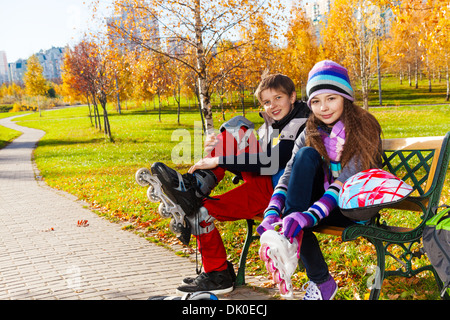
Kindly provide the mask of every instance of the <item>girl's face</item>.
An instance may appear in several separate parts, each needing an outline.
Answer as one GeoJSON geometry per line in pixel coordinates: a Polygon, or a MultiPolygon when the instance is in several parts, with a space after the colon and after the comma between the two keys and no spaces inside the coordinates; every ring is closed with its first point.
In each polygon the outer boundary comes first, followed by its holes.
{"type": "Polygon", "coordinates": [[[282,92],[275,89],[269,88],[261,92],[261,100],[267,114],[272,118],[277,121],[283,119],[292,109],[294,103],[296,99],[296,92],[293,92],[290,97],[288,94],[282,92]]]}
{"type": "Polygon", "coordinates": [[[321,121],[330,127],[334,125],[340,118],[343,112],[344,108],[344,99],[341,95],[329,93],[324,93],[316,96],[310,101],[311,108],[315,116],[321,121]]]}

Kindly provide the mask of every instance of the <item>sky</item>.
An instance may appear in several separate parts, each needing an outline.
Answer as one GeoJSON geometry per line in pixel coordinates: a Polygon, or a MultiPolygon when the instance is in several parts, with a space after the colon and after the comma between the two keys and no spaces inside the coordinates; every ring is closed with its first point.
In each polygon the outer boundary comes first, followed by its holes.
{"type": "Polygon", "coordinates": [[[88,6],[94,0],[0,0],[0,51],[6,52],[8,62],[15,62],[20,58],[25,60],[42,49],[46,50],[52,47],[62,47],[68,44],[75,44],[86,30],[92,15],[91,10],[88,6]]]}
{"type": "MultiPolygon", "coordinates": [[[[8,63],[14,62],[20,59],[27,59],[32,55],[42,50],[46,50],[52,47],[63,47],[68,44],[73,45],[79,42],[84,32],[88,31],[88,27],[93,25],[92,12],[90,5],[96,0],[0,0],[0,51],[5,51],[7,57],[8,63]]],[[[103,5],[107,6],[112,0],[99,0],[103,5]]]]}

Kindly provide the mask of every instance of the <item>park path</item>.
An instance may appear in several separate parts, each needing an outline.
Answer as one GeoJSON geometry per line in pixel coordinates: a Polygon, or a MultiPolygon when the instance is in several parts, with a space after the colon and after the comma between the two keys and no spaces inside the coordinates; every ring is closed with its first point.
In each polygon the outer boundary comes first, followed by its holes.
{"type": "MultiPolygon", "coordinates": [[[[174,295],[183,277],[195,275],[195,263],[185,258],[177,256],[171,251],[151,243],[131,232],[122,230],[120,225],[107,221],[88,209],[72,195],[52,189],[43,182],[36,179],[37,171],[33,166],[32,153],[38,141],[44,136],[45,132],[16,125],[12,120],[17,117],[0,119],[1,125],[24,133],[6,147],[0,150],[0,299],[59,299],[122,299],[144,299],[156,295],[174,295]],[[89,227],[76,226],[79,220],[88,220],[89,227]]],[[[247,299],[262,300],[269,299],[271,295],[245,287],[240,287],[224,298],[243,300],[247,299]]]]}

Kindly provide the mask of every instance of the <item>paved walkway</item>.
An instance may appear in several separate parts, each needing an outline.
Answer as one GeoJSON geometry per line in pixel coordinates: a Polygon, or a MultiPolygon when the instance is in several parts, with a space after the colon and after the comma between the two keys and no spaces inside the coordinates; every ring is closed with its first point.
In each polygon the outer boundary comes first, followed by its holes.
{"type": "MultiPolygon", "coordinates": [[[[0,150],[0,299],[146,299],[150,296],[159,295],[174,295],[183,277],[195,274],[195,264],[186,258],[177,256],[171,251],[155,245],[128,231],[123,231],[118,224],[111,223],[85,208],[82,203],[69,194],[51,189],[44,183],[36,180],[37,171],[33,166],[32,153],[38,141],[46,133],[42,131],[19,126],[11,121],[12,118],[0,119],[1,125],[24,133],[5,148],[0,150]],[[88,220],[89,226],[85,227],[77,226],[77,220],[88,220]]],[[[265,293],[242,286],[223,299],[249,299],[262,300],[271,298],[274,292],[265,293]]],[[[249,283],[256,280],[249,277],[249,283]]]]}

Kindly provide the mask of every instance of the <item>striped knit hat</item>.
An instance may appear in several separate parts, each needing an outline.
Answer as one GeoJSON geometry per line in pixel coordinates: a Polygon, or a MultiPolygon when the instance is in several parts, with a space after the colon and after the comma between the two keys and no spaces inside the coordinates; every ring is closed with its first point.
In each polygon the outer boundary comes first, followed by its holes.
{"type": "Polygon", "coordinates": [[[330,60],[324,60],[319,62],[313,67],[309,73],[308,81],[306,89],[307,90],[308,100],[307,104],[311,109],[310,102],[314,96],[324,93],[331,93],[338,94],[354,102],[353,92],[348,75],[347,69],[336,63],[330,60]]]}

